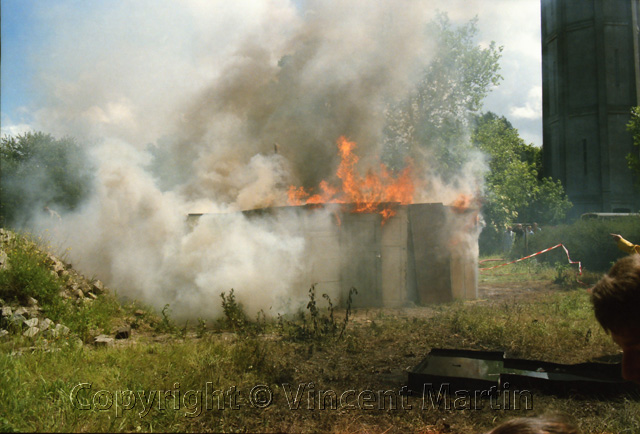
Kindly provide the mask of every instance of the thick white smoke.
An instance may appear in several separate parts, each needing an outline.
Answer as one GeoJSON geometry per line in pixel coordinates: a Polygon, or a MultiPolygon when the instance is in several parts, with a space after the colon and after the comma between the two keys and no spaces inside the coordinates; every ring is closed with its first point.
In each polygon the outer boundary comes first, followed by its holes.
{"type": "MultiPolygon", "coordinates": [[[[105,2],[79,13],[58,4],[43,13],[43,20],[60,28],[41,58],[44,98],[38,116],[39,128],[57,135],[71,134],[87,142],[97,142],[92,152],[97,168],[95,194],[78,212],[64,217],[51,231],[60,245],[70,245],[70,261],[85,274],[97,276],[122,294],[161,307],[168,303],[177,316],[214,317],[221,313],[219,293],[233,289],[250,314],[296,308],[312,282],[305,282],[306,259],[311,255],[296,217],[248,219],[237,211],[286,204],[286,190],[290,184],[312,186],[336,172],[336,139],[343,135],[359,143],[358,154],[365,160],[379,157],[385,105],[389,98],[407,93],[433,50],[423,31],[439,5],[437,1],[309,1],[304,8],[285,0],[205,1],[187,0],[176,2],[157,1],[105,2]],[[210,213],[193,228],[186,223],[187,213],[210,213]]],[[[475,194],[476,183],[443,186],[430,182],[426,184],[440,195],[424,194],[423,201],[449,201],[462,190],[475,194]]],[[[316,219],[331,218],[320,213],[316,219]]]]}

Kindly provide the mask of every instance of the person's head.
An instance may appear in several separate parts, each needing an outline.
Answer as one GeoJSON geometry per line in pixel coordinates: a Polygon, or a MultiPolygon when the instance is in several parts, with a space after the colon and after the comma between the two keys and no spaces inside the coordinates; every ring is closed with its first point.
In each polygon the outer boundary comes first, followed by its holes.
{"type": "Polygon", "coordinates": [[[512,419],[496,427],[487,434],[579,434],[578,429],[567,421],[566,418],[559,416],[544,416],[532,418],[522,418],[512,419]]]}
{"type": "Polygon", "coordinates": [[[611,334],[612,338],[623,350],[622,372],[623,378],[640,384],[640,255],[634,254],[618,260],[606,275],[592,288],[591,297],[596,318],[603,328],[611,334]]]}

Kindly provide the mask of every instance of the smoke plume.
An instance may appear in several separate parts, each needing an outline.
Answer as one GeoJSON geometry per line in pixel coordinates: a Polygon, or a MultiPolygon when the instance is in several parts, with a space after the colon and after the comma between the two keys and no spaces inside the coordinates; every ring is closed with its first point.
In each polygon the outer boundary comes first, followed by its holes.
{"type": "MultiPolygon", "coordinates": [[[[215,317],[221,313],[219,294],[232,288],[251,316],[261,309],[274,312],[298,307],[311,283],[304,280],[310,252],[296,217],[248,218],[238,211],[286,204],[286,192],[289,185],[312,187],[334,174],[338,163],[335,141],[342,135],[358,143],[358,152],[365,167],[380,157],[386,106],[393,99],[406,94],[414,85],[434,49],[423,30],[439,5],[434,1],[308,1],[304,6],[284,0],[200,1],[104,3],[95,10],[75,12],[60,4],[42,13],[42,20],[61,29],[41,56],[43,93],[37,124],[45,131],[57,134],[72,134],[92,146],[91,152],[97,168],[93,197],[76,212],[63,216],[62,222],[40,219],[61,246],[70,246],[69,259],[80,271],[99,278],[128,298],[141,300],[161,309],[166,303],[180,317],[215,317]],[[194,226],[187,224],[187,213],[209,213],[194,226]]],[[[456,185],[425,181],[419,200],[450,202],[460,191],[475,193],[479,180],[461,176],[456,185]]],[[[428,179],[429,167],[420,167],[421,176],[428,179]]],[[[330,214],[319,213],[313,218],[330,219],[330,214]]]]}

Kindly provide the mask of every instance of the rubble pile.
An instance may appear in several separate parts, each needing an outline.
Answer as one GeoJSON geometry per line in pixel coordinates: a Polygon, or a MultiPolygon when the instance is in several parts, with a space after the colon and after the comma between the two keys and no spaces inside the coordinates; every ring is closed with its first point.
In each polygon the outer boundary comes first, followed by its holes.
{"type": "MultiPolygon", "coordinates": [[[[71,339],[82,345],[81,340],[74,336],[69,327],[60,323],[56,323],[46,316],[38,300],[29,296],[26,301],[6,300],[0,299],[0,340],[12,335],[20,335],[37,340],[45,345],[49,342],[63,338],[71,339]]],[[[53,275],[57,276],[61,289],[58,295],[68,303],[74,303],[78,305],[85,305],[90,304],[107,291],[100,280],[89,280],[74,270],[70,264],[63,261],[51,253],[46,253],[45,265],[53,275]]],[[[7,270],[11,267],[8,252],[11,245],[16,240],[16,234],[0,227],[0,272],[7,270]]],[[[97,345],[104,345],[106,335],[102,335],[93,343],[97,345]]],[[[120,339],[129,338],[130,328],[128,333],[120,333],[115,337],[120,339]]]]}

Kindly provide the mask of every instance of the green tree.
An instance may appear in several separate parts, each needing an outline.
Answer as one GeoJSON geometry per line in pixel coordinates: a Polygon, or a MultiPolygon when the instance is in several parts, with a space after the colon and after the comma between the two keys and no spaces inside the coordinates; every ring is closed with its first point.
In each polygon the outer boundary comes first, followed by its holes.
{"type": "Polygon", "coordinates": [[[72,210],[89,194],[92,180],[91,171],[85,151],[72,137],[58,139],[42,132],[29,132],[22,135],[2,137],[0,145],[0,225],[20,227],[28,224],[30,218],[45,208],[61,212],[72,210]]]}
{"type": "Polygon", "coordinates": [[[472,139],[473,143],[489,157],[489,170],[485,182],[485,201],[483,205],[483,213],[487,224],[483,236],[486,246],[495,246],[506,227],[516,221],[525,222],[537,222],[541,224],[555,224],[564,219],[571,205],[560,182],[554,182],[551,178],[538,179],[539,150],[531,145],[527,145],[519,136],[518,131],[503,117],[490,113],[477,118],[477,124],[472,139]]]}
{"type": "Polygon", "coordinates": [[[633,144],[636,149],[635,154],[634,152],[630,153],[626,156],[628,166],[636,176],[636,186],[640,189],[640,160],[637,153],[640,151],[640,106],[632,107],[631,114],[631,118],[627,126],[628,131],[631,132],[633,139],[633,144]]]}
{"type": "Polygon", "coordinates": [[[392,104],[388,111],[387,139],[386,143],[387,159],[392,168],[402,165],[405,157],[410,156],[419,163],[426,149],[430,150],[427,158],[438,163],[430,165],[445,179],[457,173],[467,159],[471,146],[468,140],[468,133],[472,118],[481,109],[483,101],[492,86],[497,85],[502,78],[498,73],[502,47],[497,47],[493,41],[486,49],[479,46],[476,40],[478,33],[476,17],[464,25],[454,27],[445,13],[440,13],[429,26],[427,33],[434,43],[435,53],[422,72],[418,85],[403,99],[392,104]]]}

